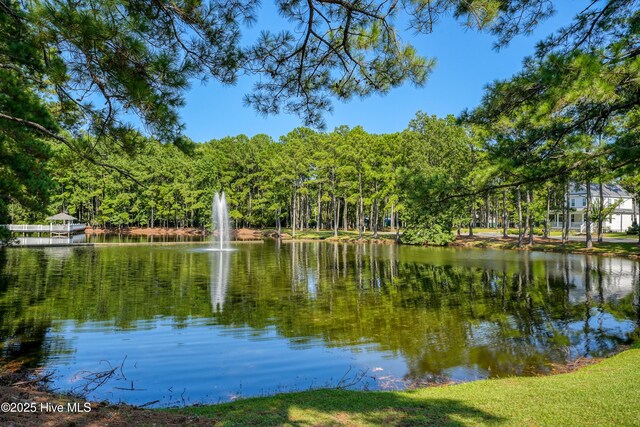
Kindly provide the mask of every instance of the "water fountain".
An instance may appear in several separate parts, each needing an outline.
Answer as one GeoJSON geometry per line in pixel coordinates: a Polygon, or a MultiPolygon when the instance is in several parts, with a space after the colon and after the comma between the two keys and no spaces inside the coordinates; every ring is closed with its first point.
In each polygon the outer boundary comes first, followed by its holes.
{"type": "Polygon", "coordinates": [[[212,250],[227,251],[231,250],[229,246],[230,236],[230,226],[228,216],[228,210],[224,191],[220,194],[216,192],[213,199],[212,206],[211,228],[212,236],[212,250]]]}

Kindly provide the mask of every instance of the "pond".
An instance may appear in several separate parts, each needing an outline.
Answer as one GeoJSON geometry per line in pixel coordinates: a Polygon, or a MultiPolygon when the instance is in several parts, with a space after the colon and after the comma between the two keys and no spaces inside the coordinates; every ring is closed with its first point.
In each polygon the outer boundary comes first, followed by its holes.
{"type": "Polygon", "coordinates": [[[321,387],[347,387],[365,389],[397,389],[422,384],[541,373],[578,358],[607,355],[634,339],[638,325],[639,263],[628,259],[533,252],[300,242],[236,243],[234,252],[210,252],[203,245],[19,248],[0,251],[0,351],[5,358],[20,359],[53,373],[52,388],[86,394],[88,398],[153,406],[213,403],[244,397],[321,387]]]}

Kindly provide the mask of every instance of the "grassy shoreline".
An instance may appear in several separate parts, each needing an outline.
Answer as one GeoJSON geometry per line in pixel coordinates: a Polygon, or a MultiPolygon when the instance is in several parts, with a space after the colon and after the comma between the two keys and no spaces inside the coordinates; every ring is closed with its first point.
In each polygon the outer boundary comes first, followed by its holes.
{"type": "Polygon", "coordinates": [[[525,244],[521,247],[518,247],[517,238],[513,237],[504,238],[500,237],[490,237],[476,236],[472,237],[460,236],[450,245],[459,247],[472,248],[515,250],[523,250],[590,255],[611,256],[620,256],[635,259],[640,259],[640,246],[635,241],[625,242],[612,242],[594,243],[593,248],[587,249],[584,242],[580,241],[571,241],[567,242],[564,248],[559,240],[555,239],[547,239],[535,237],[533,245],[525,244]]]}
{"type": "MultiPolygon", "coordinates": [[[[526,238],[523,247],[518,247],[517,238],[513,237],[501,237],[479,236],[468,237],[463,235],[457,236],[456,240],[448,245],[452,247],[481,248],[509,250],[525,250],[564,253],[628,257],[634,259],[640,259],[640,246],[637,242],[637,237],[633,235],[619,234],[611,234],[604,237],[624,239],[624,242],[612,242],[594,243],[594,248],[586,249],[584,241],[569,241],[563,249],[561,240],[536,236],[533,245],[528,245],[526,238]]],[[[297,233],[295,238],[285,240],[288,241],[321,241],[351,243],[371,243],[396,244],[396,232],[380,232],[378,238],[374,238],[373,233],[365,231],[361,240],[357,231],[340,231],[335,238],[332,231],[322,231],[308,230],[297,233]]],[[[478,232],[487,232],[484,228],[478,232]]],[[[487,230],[495,233],[495,230],[491,229],[487,230]]]]}
{"type": "Polygon", "coordinates": [[[173,413],[211,418],[214,424],[221,426],[243,425],[266,426],[338,425],[361,426],[412,425],[510,425],[589,426],[640,425],[640,389],[637,385],[640,378],[640,350],[633,349],[569,373],[536,377],[517,377],[483,380],[461,384],[394,392],[331,390],[326,389],[248,399],[217,405],[197,406],[168,410],[173,413]]]}
{"type": "MultiPolygon", "coordinates": [[[[624,238],[624,234],[619,235],[611,235],[606,237],[628,240],[621,242],[612,242],[594,243],[594,247],[586,250],[584,241],[569,241],[563,248],[560,240],[535,236],[533,246],[525,243],[522,247],[518,247],[517,238],[513,237],[502,238],[502,237],[477,236],[470,237],[462,235],[457,237],[449,246],[456,247],[497,249],[508,250],[526,250],[565,253],[628,257],[634,259],[640,259],[640,249],[635,236],[624,238]]],[[[357,231],[339,232],[335,238],[332,231],[309,231],[297,232],[296,237],[286,241],[321,241],[351,243],[367,243],[396,244],[396,236],[395,232],[381,232],[376,239],[371,232],[364,232],[361,240],[357,231]]],[[[480,230],[481,233],[487,230],[480,230]]]]}
{"type": "MultiPolygon", "coordinates": [[[[405,426],[527,425],[546,426],[601,426],[640,425],[640,368],[640,349],[632,348],[595,363],[577,364],[577,368],[568,367],[569,372],[529,377],[512,377],[474,381],[460,384],[436,386],[404,391],[362,391],[323,389],[243,399],[228,403],[164,409],[142,409],[123,404],[114,405],[92,402],[90,412],[61,414],[49,412],[23,413],[0,413],[0,424],[28,426],[53,425],[157,425],[232,426],[241,425],[264,426],[386,426],[390,425],[405,426]]],[[[2,379],[11,378],[0,368],[0,399],[5,402],[18,401],[47,402],[65,405],[69,402],[85,402],[80,398],[49,392],[27,381],[13,386],[2,379]]],[[[22,375],[12,379],[26,378],[22,375]]]]}

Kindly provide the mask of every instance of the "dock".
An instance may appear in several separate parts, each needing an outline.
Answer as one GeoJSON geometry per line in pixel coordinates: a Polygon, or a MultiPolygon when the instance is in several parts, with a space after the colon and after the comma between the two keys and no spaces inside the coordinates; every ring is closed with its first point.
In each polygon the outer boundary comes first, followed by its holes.
{"type": "Polygon", "coordinates": [[[39,224],[34,225],[30,224],[10,224],[0,225],[0,227],[4,227],[13,233],[29,234],[36,233],[59,234],[71,235],[77,233],[83,233],[88,226],[85,224],[72,224],[49,224],[45,225],[39,224]]]}

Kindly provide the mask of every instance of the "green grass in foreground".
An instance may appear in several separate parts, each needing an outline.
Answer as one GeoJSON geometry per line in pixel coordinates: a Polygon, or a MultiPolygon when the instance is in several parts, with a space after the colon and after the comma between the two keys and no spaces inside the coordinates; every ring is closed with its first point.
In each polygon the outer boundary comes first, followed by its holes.
{"type": "Polygon", "coordinates": [[[336,425],[363,426],[412,425],[416,426],[433,425],[464,426],[468,425],[605,426],[640,425],[640,350],[629,350],[595,365],[588,366],[572,373],[541,377],[520,377],[479,381],[451,386],[435,387],[403,392],[374,392],[331,390],[320,390],[248,399],[221,405],[189,407],[173,411],[208,416],[219,426],[245,425],[260,426],[284,425],[289,426],[331,426],[336,425]]]}

